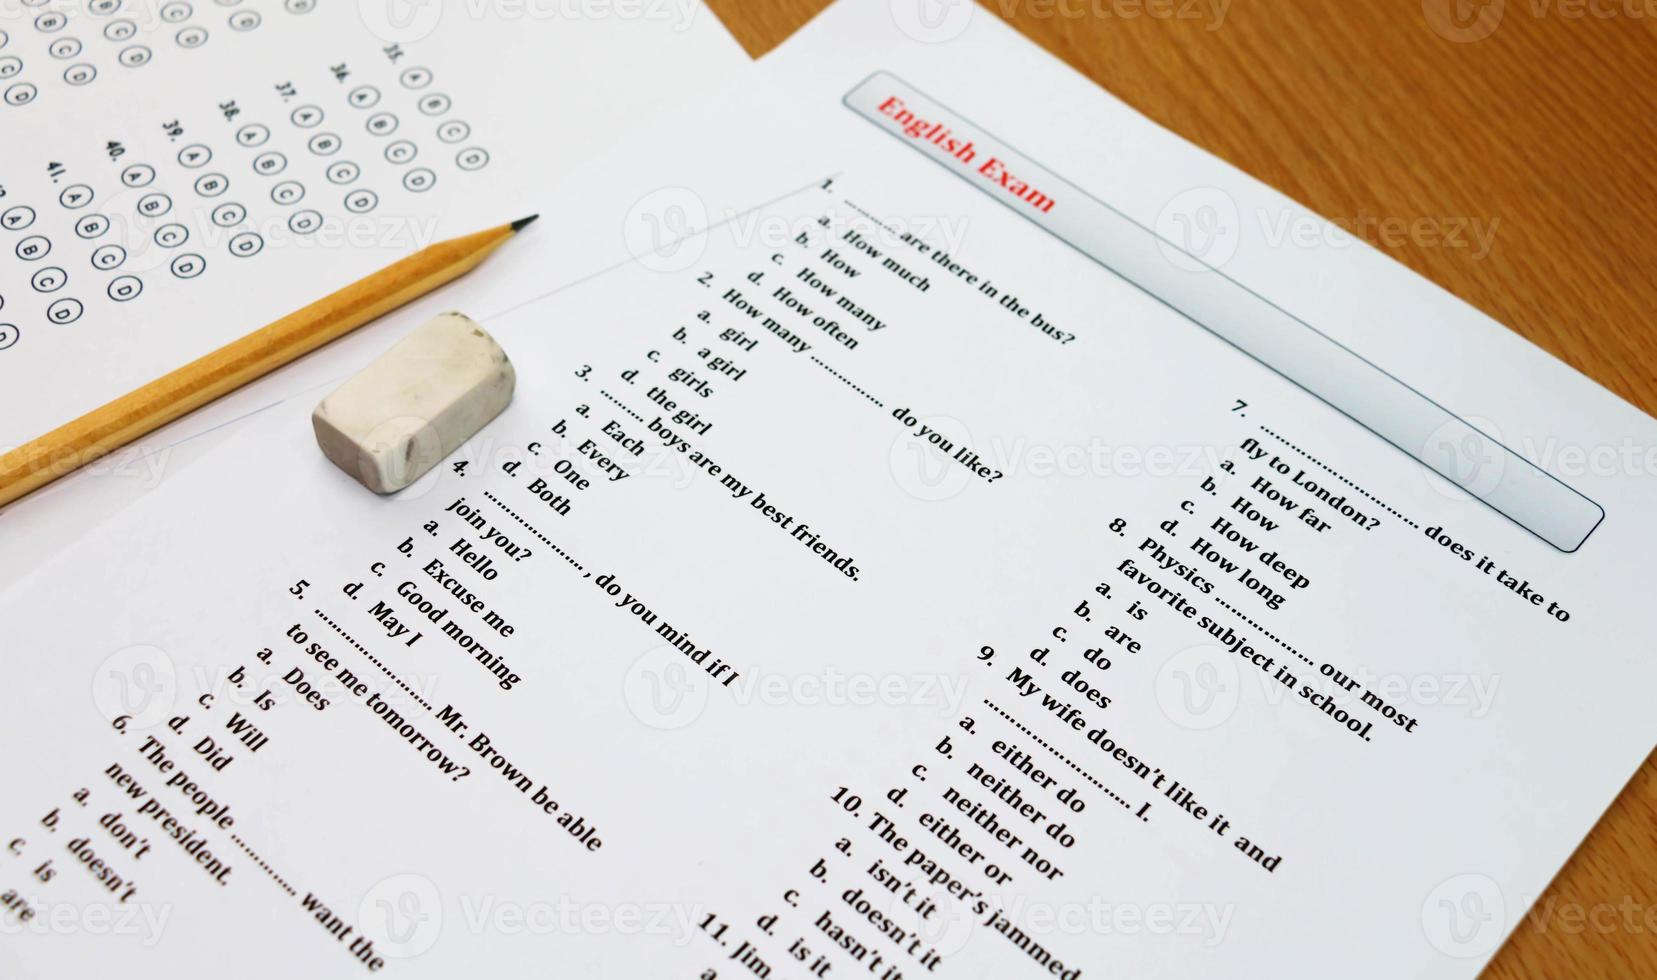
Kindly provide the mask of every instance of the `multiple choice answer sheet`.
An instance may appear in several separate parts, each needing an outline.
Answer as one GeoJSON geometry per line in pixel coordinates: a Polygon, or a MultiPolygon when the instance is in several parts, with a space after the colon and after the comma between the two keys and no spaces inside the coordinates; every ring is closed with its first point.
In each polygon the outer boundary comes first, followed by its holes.
{"type": "Polygon", "coordinates": [[[1635,449],[1653,445],[1653,421],[1369,249],[1264,250],[1242,232],[1222,256],[1156,230],[1158,212],[1193,185],[1242,213],[1294,206],[1137,118],[985,15],[938,44],[871,2],[838,4],[759,70],[578,176],[547,214],[566,234],[528,235],[484,275],[504,289],[568,281],[578,252],[598,269],[642,215],[657,238],[637,259],[483,317],[519,369],[515,403],[446,464],[391,499],[368,495],[316,450],[308,416],[319,389],[260,413],[199,462],[0,599],[13,678],[0,697],[8,792],[0,803],[0,956],[9,973],[163,976],[222,961],[246,976],[553,972],[592,977],[1143,977],[1474,976],[1653,745],[1642,563],[1657,524],[1635,449]]]}
{"type": "Polygon", "coordinates": [[[0,30],[0,118],[7,144],[0,170],[0,386],[7,394],[0,446],[18,445],[426,245],[518,217],[538,189],[610,145],[633,122],[748,58],[701,3],[579,4],[420,4],[258,0],[77,0],[23,3],[0,30]]]}

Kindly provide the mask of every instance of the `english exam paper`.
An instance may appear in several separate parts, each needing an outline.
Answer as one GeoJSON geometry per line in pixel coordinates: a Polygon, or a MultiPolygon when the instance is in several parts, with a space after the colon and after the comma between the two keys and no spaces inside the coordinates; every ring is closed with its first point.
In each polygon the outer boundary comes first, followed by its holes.
{"type": "MultiPolygon", "coordinates": [[[[677,185],[631,179],[665,162],[612,167],[581,183],[582,209],[650,198],[663,216],[708,210],[712,232],[673,238],[635,263],[487,319],[521,376],[516,402],[446,466],[394,499],[373,498],[320,457],[309,430],[310,396],[265,411],[191,469],[7,595],[6,794],[0,810],[9,972],[162,975],[220,961],[247,975],[557,971],[574,976],[1240,976],[1473,976],[1652,744],[1639,560],[1653,536],[1648,486],[1636,472],[1569,472],[1551,457],[1542,483],[1496,448],[1548,438],[1577,449],[1651,444],[1651,422],[1421,282],[1343,280],[1347,304],[1438,313],[1373,346],[1344,323],[1296,321],[1281,348],[1270,291],[1239,295],[1170,243],[1166,261],[1198,284],[1172,299],[1088,172],[1058,141],[1005,142],[1009,112],[906,43],[883,44],[871,44],[837,75],[756,86],[651,137],[707,132],[677,185]],[[1393,443],[1425,411],[1410,393],[1501,427],[1484,468],[1460,469],[1393,443]],[[794,184],[803,160],[818,178],[756,210],[720,211],[728,187],[794,184]],[[1591,501],[1597,524],[1539,517],[1524,489],[1591,501]],[[959,138],[947,160],[911,136],[892,99],[959,138]],[[1429,340],[1481,365],[1449,385],[1418,356],[1429,340]],[[1343,372],[1347,391],[1314,393],[1306,365],[1343,372]],[[1024,182],[1014,185],[978,180],[991,158],[1024,182]],[[1334,336],[1381,377],[1321,346],[1334,336]],[[754,140],[726,123],[770,119],[754,140]]],[[[994,24],[974,22],[964,35],[1008,86],[1066,92],[1076,80],[994,24]]],[[[877,6],[837,8],[797,43],[822,44],[877,6]]],[[[553,264],[567,244],[530,236],[513,270],[553,264]]]]}

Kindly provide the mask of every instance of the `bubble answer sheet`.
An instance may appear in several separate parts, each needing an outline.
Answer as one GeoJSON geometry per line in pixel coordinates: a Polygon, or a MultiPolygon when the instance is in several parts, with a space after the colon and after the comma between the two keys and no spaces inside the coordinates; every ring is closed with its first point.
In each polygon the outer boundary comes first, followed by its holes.
{"type": "Polygon", "coordinates": [[[1474,977],[1654,744],[1646,559],[1657,531],[1646,453],[1657,424],[1486,318],[1364,246],[1271,249],[1241,230],[1220,249],[1154,228],[1192,204],[1310,220],[1291,202],[1156,128],[987,16],[916,26],[872,0],[838,3],[735,86],[715,90],[553,190],[544,222],[479,282],[545,294],[476,313],[518,366],[518,393],[504,414],[413,488],[378,499],[322,458],[309,425],[320,387],[262,412],[188,469],[6,593],[0,815],[0,971],[7,976],[187,976],[212,963],[249,978],[355,974],[693,978],[1474,977]],[[604,268],[627,226],[648,229],[644,255],[554,290],[577,261],[604,268]]]}
{"type": "MultiPolygon", "coordinates": [[[[697,0],[626,3],[408,3],[398,0],[28,0],[9,5],[0,26],[0,387],[0,448],[19,445],[432,242],[523,216],[533,193],[607,146],[634,122],[749,59],[697,0]]],[[[188,420],[170,438],[193,430],[188,420]]]]}

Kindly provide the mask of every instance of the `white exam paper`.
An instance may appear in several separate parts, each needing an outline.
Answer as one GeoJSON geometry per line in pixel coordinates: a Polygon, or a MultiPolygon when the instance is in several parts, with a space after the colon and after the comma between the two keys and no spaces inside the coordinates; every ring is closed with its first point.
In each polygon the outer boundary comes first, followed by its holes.
{"type": "MultiPolygon", "coordinates": [[[[718,228],[486,321],[519,366],[519,397],[455,462],[392,500],[370,498],[314,451],[304,398],[270,409],[170,485],[3,600],[19,684],[0,697],[14,753],[0,829],[25,841],[0,882],[69,926],[9,922],[19,969],[160,974],[264,944],[280,954],[238,964],[248,976],[351,970],[360,939],[399,974],[558,969],[579,976],[733,975],[1180,976],[1475,975],[1652,744],[1640,559],[1653,535],[1648,476],[1632,466],[1579,470],[1533,448],[1651,446],[1652,422],[1369,249],[1235,254],[1279,272],[1226,271],[1447,406],[1480,418],[1607,515],[1574,553],[1565,553],[844,105],[844,97],[884,70],[1106,202],[1155,212],[1140,184],[1101,182],[1066,142],[996,100],[1001,89],[1055,90],[1122,128],[1136,119],[985,17],[952,42],[978,52],[979,84],[900,37],[876,44],[887,4],[842,4],[782,53],[780,80],[653,133],[697,151],[587,175],[577,209],[705,210],[718,228]],[[109,773],[116,764],[172,809],[189,800],[156,769],[155,745],[238,822],[223,830],[189,819],[234,868],[222,886],[164,839],[141,859],[98,819],[142,807],[109,773]],[[827,178],[751,212],[723,213],[732,185],[797,186],[807,171],[827,178]],[[126,902],[95,881],[69,842],[80,838],[142,888],[126,902]],[[1481,365],[1450,377],[1419,353],[1437,344],[1481,365]],[[226,727],[236,713],[270,737],[254,747],[226,727]],[[768,120],[748,137],[729,121],[768,120]]],[[[1139,137],[1237,201],[1287,204],[1154,131],[1139,137]]],[[[519,242],[511,270],[558,267],[569,237],[519,242]]]]}

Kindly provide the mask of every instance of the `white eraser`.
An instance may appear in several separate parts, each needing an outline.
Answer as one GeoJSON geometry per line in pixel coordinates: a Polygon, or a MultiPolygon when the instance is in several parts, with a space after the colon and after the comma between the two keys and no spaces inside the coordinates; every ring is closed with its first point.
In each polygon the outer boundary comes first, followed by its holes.
{"type": "Polygon", "coordinates": [[[515,387],[515,371],[504,351],[478,324],[462,314],[450,312],[423,324],[320,402],[311,416],[317,440],[327,458],[375,493],[391,494],[413,483],[493,419],[510,403],[515,387]]]}

